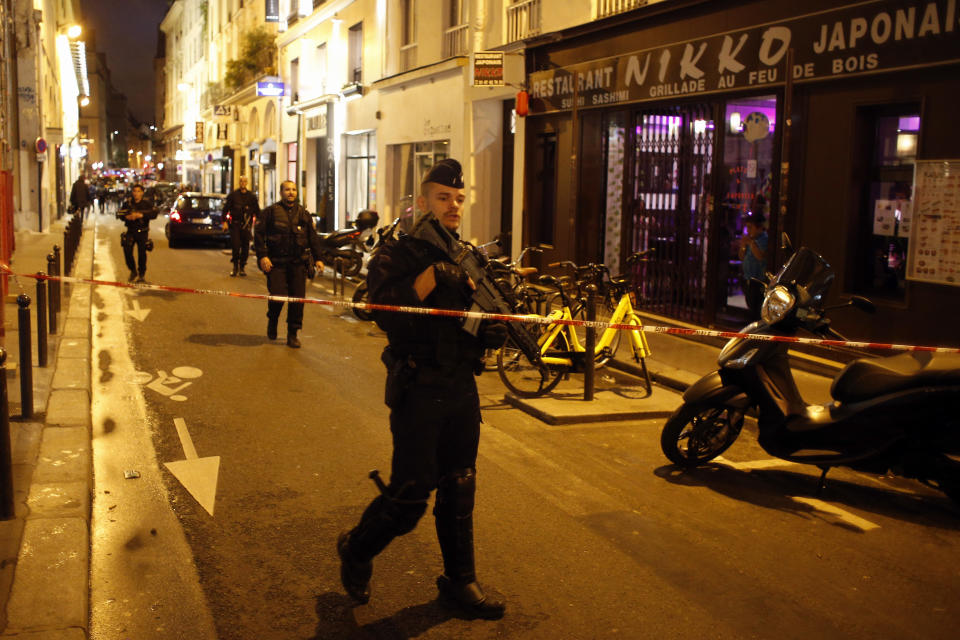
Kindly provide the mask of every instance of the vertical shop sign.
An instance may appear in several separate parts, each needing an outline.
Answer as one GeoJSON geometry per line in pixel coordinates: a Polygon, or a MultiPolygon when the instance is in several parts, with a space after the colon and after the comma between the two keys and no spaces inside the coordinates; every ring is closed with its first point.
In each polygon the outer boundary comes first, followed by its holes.
{"type": "Polygon", "coordinates": [[[328,195],[326,201],[325,218],[331,225],[335,223],[335,179],[336,171],[335,166],[336,158],[334,145],[335,127],[335,105],[332,101],[327,103],[326,108],[326,128],[327,132],[325,138],[327,149],[327,169],[325,178],[326,182],[325,191],[328,195]]]}
{"type": "Polygon", "coordinates": [[[204,143],[204,124],[201,120],[195,123],[195,138],[197,143],[204,143]]]}

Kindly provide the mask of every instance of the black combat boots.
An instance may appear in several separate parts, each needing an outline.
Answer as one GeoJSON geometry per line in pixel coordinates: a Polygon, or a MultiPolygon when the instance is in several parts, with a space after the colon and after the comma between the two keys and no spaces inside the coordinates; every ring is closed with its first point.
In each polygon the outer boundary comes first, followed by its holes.
{"type": "Polygon", "coordinates": [[[268,339],[273,340],[277,340],[278,323],[278,319],[268,318],[267,333],[268,339]]]}
{"type": "Polygon", "coordinates": [[[372,561],[359,561],[352,554],[349,547],[350,534],[344,531],[338,538],[337,547],[338,554],[341,560],[341,581],[349,596],[359,603],[364,604],[368,602],[370,597],[369,583],[372,576],[372,561]]]}
{"type": "Polygon", "coordinates": [[[297,336],[298,329],[290,328],[288,331],[287,342],[287,346],[294,348],[301,348],[301,343],[297,336]]]}
{"type": "Polygon", "coordinates": [[[239,271],[237,263],[233,263],[232,272],[231,270],[230,277],[235,277],[238,275],[239,271]]]}

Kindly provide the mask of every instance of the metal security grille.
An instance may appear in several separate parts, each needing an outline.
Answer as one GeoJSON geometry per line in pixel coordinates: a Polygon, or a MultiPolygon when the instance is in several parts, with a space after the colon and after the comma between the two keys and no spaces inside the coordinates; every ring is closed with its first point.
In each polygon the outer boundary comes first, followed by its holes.
{"type": "Polygon", "coordinates": [[[636,280],[643,308],[655,313],[695,322],[704,322],[708,278],[707,270],[708,204],[710,200],[715,134],[714,116],[710,104],[667,107],[645,111],[634,114],[634,145],[632,161],[632,251],[639,251],[652,247],[657,249],[636,280]]]}

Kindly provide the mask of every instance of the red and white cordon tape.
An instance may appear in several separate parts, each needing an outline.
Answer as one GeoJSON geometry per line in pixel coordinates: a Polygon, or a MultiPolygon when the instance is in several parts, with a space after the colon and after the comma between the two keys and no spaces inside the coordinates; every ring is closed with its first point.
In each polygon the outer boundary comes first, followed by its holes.
{"type": "Polygon", "coordinates": [[[610,328],[664,334],[748,339],[752,340],[851,348],[960,354],[960,348],[824,339],[744,333],[740,332],[647,325],[639,327],[629,324],[594,321],[557,319],[533,315],[514,315],[408,306],[361,303],[345,300],[333,300],[314,298],[300,298],[219,290],[199,289],[142,283],[126,283],[66,276],[60,277],[40,273],[24,274],[14,272],[6,265],[0,263],[0,272],[14,276],[98,286],[109,286],[139,290],[153,290],[285,302],[292,302],[375,311],[383,311],[449,317],[548,325],[591,326],[599,330],[610,328]]]}

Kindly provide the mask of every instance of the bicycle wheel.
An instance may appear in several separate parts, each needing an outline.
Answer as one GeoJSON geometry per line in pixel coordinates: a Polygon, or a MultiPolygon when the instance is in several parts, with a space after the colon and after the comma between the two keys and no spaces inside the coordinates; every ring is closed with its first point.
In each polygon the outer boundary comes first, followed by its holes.
{"type": "MultiPolygon", "coordinates": [[[[547,393],[557,386],[568,367],[564,365],[547,365],[547,376],[543,377],[539,369],[531,363],[519,348],[512,337],[508,338],[497,355],[497,368],[499,376],[507,388],[518,396],[528,398],[541,396],[547,393]]],[[[557,336],[552,346],[545,355],[559,357],[568,350],[566,336],[562,333],[557,336]]]]}

